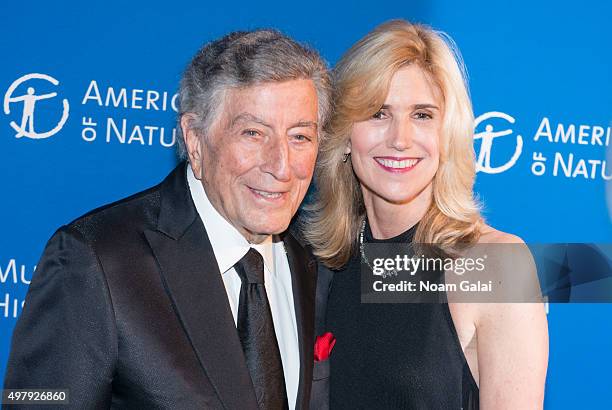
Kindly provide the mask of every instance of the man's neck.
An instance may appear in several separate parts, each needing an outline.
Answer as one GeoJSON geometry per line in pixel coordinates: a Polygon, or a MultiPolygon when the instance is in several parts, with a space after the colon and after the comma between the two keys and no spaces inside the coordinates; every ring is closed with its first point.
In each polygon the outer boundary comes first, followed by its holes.
{"type": "Polygon", "coordinates": [[[240,229],[239,227],[235,227],[244,237],[250,244],[262,244],[267,241],[272,241],[272,235],[268,234],[258,234],[252,233],[244,229],[240,229]]]}

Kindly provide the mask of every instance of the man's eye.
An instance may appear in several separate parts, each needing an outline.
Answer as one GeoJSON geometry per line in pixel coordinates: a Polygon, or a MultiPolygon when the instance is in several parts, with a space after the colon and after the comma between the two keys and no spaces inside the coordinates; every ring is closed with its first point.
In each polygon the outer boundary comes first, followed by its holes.
{"type": "Polygon", "coordinates": [[[293,139],[299,142],[311,141],[312,139],[312,138],[306,135],[302,134],[298,134],[293,136],[293,139]]]}
{"type": "Polygon", "coordinates": [[[428,120],[433,118],[433,117],[430,113],[424,112],[416,112],[415,114],[415,118],[419,120],[428,120]]]}
{"type": "Polygon", "coordinates": [[[255,137],[260,135],[259,131],[255,130],[254,130],[248,129],[250,130],[245,130],[241,133],[244,135],[251,137],[255,137]]]}

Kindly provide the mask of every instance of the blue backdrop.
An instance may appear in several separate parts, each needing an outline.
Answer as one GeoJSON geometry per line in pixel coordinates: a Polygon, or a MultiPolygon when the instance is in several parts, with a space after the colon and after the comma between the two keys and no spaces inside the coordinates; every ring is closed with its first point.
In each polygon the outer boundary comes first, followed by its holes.
{"type": "MultiPolygon", "coordinates": [[[[497,228],[517,234],[528,242],[612,242],[612,155],[610,147],[612,120],[612,36],[609,29],[612,12],[610,3],[585,0],[578,3],[520,1],[492,3],[442,0],[421,2],[391,1],[381,2],[275,2],[259,3],[239,1],[209,4],[195,1],[155,2],[104,2],[98,5],[74,1],[1,2],[0,7],[0,55],[0,97],[4,106],[0,118],[0,335],[0,374],[4,373],[12,330],[43,246],[55,229],[89,210],[157,183],[175,164],[173,132],[175,117],[173,101],[182,69],[201,44],[236,29],[274,27],[315,46],[332,65],[348,47],[376,25],[393,17],[426,23],[449,34],[459,46],[468,69],[475,114],[475,148],[479,158],[477,188],[488,221],[497,228]]],[[[546,395],[546,409],[612,408],[610,373],[612,366],[612,305],[603,304],[555,304],[549,306],[550,356],[546,395]]]]}

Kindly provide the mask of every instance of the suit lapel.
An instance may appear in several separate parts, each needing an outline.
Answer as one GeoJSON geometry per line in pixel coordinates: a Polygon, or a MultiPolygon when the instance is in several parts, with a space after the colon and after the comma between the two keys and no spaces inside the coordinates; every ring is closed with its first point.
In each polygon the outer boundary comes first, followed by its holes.
{"type": "Polygon", "coordinates": [[[283,236],[284,245],[287,252],[288,261],[292,277],[292,286],[298,334],[300,361],[300,367],[299,384],[296,405],[296,409],[308,409],[312,382],[312,375],[314,360],[313,352],[314,348],[314,317],[316,282],[316,263],[309,252],[290,234],[286,232],[283,236]]]}
{"type": "Polygon", "coordinates": [[[145,235],[159,264],[163,281],[177,315],[195,351],[199,361],[222,402],[226,408],[257,409],[256,398],[221,276],[210,242],[202,222],[198,215],[190,195],[185,176],[185,165],[179,167],[161,185],[161,205],[157,230],[145,230],[145,235]]]}

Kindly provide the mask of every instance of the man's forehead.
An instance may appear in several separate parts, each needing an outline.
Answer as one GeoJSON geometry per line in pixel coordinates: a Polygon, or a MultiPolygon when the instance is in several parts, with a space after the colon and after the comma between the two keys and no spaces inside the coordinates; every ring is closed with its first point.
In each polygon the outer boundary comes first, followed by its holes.
{"type": "Polygon", "coordinates": [[[241,88],[231,88],[226,91],[223,100],[221,109],[225,124],[230,127],[247,122],[255,123],[272,128],[274,124],[284,123],[288,127],[308,127],[317,128],[318,111],[318,98],[313,80],[299,80],[263,83],[241,88]]]}
{"type": "Polygon", "coordinates": [[[237,106],[256,103],[262,99],[275,100],[282,100],[289,97],[292,101],[299,100],[308,100],[313,99],[315,104],[318,98],[316,88],[314,82],[309,79],[294,79],[290,80],[275,82],[256,83],[248,86],[238,87],[231,87],[225,91],[225,101],[237,106]]]}

